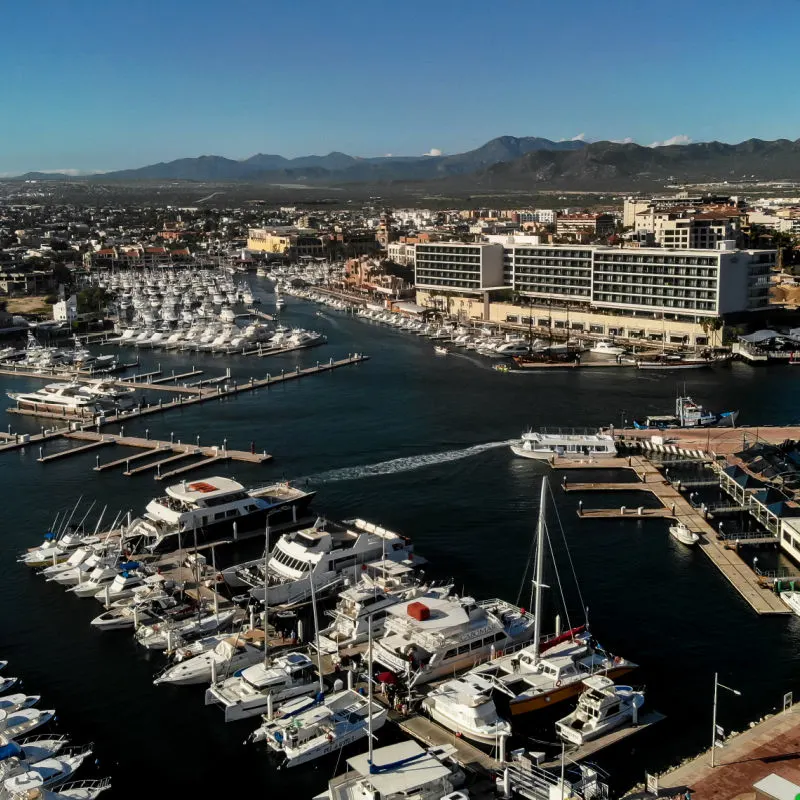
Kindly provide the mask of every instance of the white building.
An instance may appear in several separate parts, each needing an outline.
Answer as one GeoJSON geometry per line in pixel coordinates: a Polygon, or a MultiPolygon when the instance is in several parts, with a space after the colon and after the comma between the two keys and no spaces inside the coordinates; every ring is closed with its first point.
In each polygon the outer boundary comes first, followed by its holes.
{"type": "Polygon", "coordinates": [[[387,246],[387,258],[394,263],[409,266],[415,266],[415,253],[416,245],[397,242],[390,242],[387,246]]]}
{"type": "Polygon", "coordinates": [[[55,303],[53,307],[53,317],[54,321],[71,323],[77,319],[77,297],[73,294],[68,298],[55,303]]]}
{"type": "Polygon", "coordinates": [[[449,242],[416,244],[416,258],[415,281],[417,287],[444,290],[450,289],[470,293],[479,293],[489,289],[503,288],[503,259],[504,249],[502,244],[485,242],[475,243],[449,242]]]}

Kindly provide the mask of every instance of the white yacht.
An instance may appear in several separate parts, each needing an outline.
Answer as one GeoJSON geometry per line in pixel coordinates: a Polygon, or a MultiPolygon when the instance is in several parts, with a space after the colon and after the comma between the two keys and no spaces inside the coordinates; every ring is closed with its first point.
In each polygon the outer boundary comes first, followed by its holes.
{"type": "Polygon", "coordinates": [[[319,631],[317,639],[321,652],[334,653],[342,649],[367,641],[371,624],[373,636],[379,636],[383,631],[388,608],[404,600],[409,600],[424,596],[445,596],[450,592],[451,586],[431,588],[414,580],[414,570],[408,565],[380,561],[365,565],[363,576],[357,584],[340,592],[336,607],[328,613],[333,617],[333,623],[319,631]]]}
{"type": "Polygon", "coordinates": [[[243,670],[238,674],[212,685],[205,693],[205,705],[217,704],[223,707],[225,722],[251,717],[267,713],[289,699],[303,695],[308,696],[316,693],[319,687],[314,664],[307,655],[300,653],[291,653],[273,659],[267,663],[258,663],[243,670]]]}
{"type": "Polygon", "coordinates": [[[0,737],[6,740],[11,740],[28,733],[50,722],[55,714],[55,710],[42,710],[35,708],[25,708],[10,713],[0,712],[0,737]]]}
{"type": "Polygon", "coordinates": [[[600,355],[615,357],[625,354],[628,350],[626,348],[615,344],[610,340],[601,340],[590,348],[589,352],[600,355]]]}
{"type": "Polygon", "coordinates": [[[264,659],[264,633],[259,630],[250,630],[243,633],[226,637],[215,648],[179,662],[169,667],[154,679],[154,685],[166,684],[183,685],[202,683],[215,683],[217,678],[223,679],[227,676],[254,665],[264,659]]]}
{"type": "Polygon", "coordinates": [[[782,591],[779,595],[782,601],[787,604],[792,611],[800,617],[800,591],[782,591]]]}
{"type": "Polygon", "coordinates": [[[530,640],[534,630],[534,620],[531,614],[507,602],[496,599],[476,602],[472,597],[429,598],[396,604],[388,609],[384,634],[374,645],[374,660],[400,676],[405,676],[409,686],[418,685],[468,669],[510,646],[530,640]]]}
{"type": "Polygon", "coordinates": [[[283,707],[284,715],[276,719],[267,719],[251,736],[252,741],[265,741],[270,748],[278,753],[285,759],[283,766],[294,767],[338,751],[350,744],[367,737],[370,725],[372,732],[380,729],[386,721],[388,709],[352,689],[347,689],[328,696],[320,703],[298,713],[292,713],[291,704],[283,707]]]}
{"type": "MultiPolygon", "coordinates": [[[[320,597],[339,587],[346,576],[365,564],[380,559],[402,562],[412,557],[413,545],[396,533],[357,518],[351,525],[343,525],[319,519],[313,527],[282,535],[276,543],[268,559],[266,568],[270,605],[276,607],[297,605],[311,599],[312,591],[320,597]]],[[[223,577],[232,586],[251,586],[250,593],[255,600],[263,601],[265,593],[264,557],[223,571],[223,577]]]]}
{"type": "Polygon", "coordinates": [[[304,518],[315,493],[302,491],[285,482],[247,491],[242,484],[230,478],[215,476],[192,482],[183,482],[168,487],[165,495],[149,502],[143,516],[133,521],[125,535],[126,540],[151,552],[168,549],[178,549],[182,537],[184,543],[193,543],[195,532],[199,544],[217,538],[234,537],[239,533],[264,526],[268,513],[272,525],[286,524],[304,518]]]}
{"type": "Polygon", "coordinates": [[[511,736],[511,724],[500,717],[492,697],[493,683],[487,678],[474,674],[450,680],[438,685],[422,702],[423,709],[436,721],[458,735],[485,744],[496,746],[501,736],[511,736]]]}
{"type": "Polygon", "coordinates": [[[178,601],[171,597],[159,597],[141,603],[111,607],[93,619],[90,624],[99,631],[134,629],[140,625],[150,625],[157,624],[163,620],[171,620],[176,618],[176,611],[182,610],[184,617],[197,613],[188,605],[179,606],[178,601]]]}
{"type": "Polygon", "coordinates": [[[55,383],[46,385],[39,391],[15,393],[11,392],[7,393],[8,397],[16,402],[19,408],[48,412],[57,411],[78,414],[97,411],[109,407],[109,404],[103,405],[100,398],[92,394],[83,391],[84,387],[77,383],[55,383]]]}
{"type": "Polygon", "coordinates": [[[119,574],[119,570],[118,566],[106,564],[95,567],[85,580],[68,588],[67,591],[75,594],[80,597],[93,597],[99,592],[112,583],[119,574]]]}
{"type": "Polygon", "coordinates": [[[524,341],[512,341],[505,342],[496,346],[490,354],[496,357],[510,357],[524,355],[528,355],[531,349],[530,345],[524,341]]]}
{"type": "Polygon", "coordinates": [[[684,522],[679,521],[675,524],[669,526],[669,532],[672,537],[682,544],[689,546],[693,546],[699,542],[700,536],[689,528],[684,522]]]}
{"type": "Polygon", "coordinates": [[[7,677],[5,678],[0,678],[0,693],[5,692],[17,683],[19,679],[16,677],[7,677]]]}
{"type": "Polygon", "coordinates": [[[329,782],[328,790],[313,800],[402,800],[409,797],[415,800],[440,800],[459,797],[454,791],[464,780],[463,773],[444,764],[434,751],[426,751],[414,741],[406,741],[370,751],[347,760],[349,770],[329,782]]]}
{"type": "Polygon", "coordinates": [[[516,455],[527,458],[548,461],[555,457],[577,460],[595,457],[615,457],[617,452],[613,436],[600,432],[549,431],[530,431],[523,434],[521,438],[509,446],[516,455]]]}
{"type": "Polygon", "coordinates": [[[95,380],[82,385],[79,389],[80,393],[84,394],[91,398],[98,398],[102,401],[106,401],[121,409],[129,409],[134,407],[135,403],[134,394],[136,390],[132,387],[120,387],[116,382],[107,380],[95,380]]]}
{"type": "Polygon", "coordinates": [[[638,711],[644,703],[644,694],[629,687],[616,685],[610,678],[601,675],[597,675],[585,679],[583,683],[585,688],[579,699],[577,708],[567,716],[556,722],[557,735],[566,741],[579,746],[629,722],[635,726],[638,721],[638,711]]]}
{"type": "Polygon", "coordinates": [[[23,693],[14,693],[0,697],[0,710],[8,713],[22,709],[29,708],[37,704],[41,697],[40,695],[27,695],[23,693]]]}

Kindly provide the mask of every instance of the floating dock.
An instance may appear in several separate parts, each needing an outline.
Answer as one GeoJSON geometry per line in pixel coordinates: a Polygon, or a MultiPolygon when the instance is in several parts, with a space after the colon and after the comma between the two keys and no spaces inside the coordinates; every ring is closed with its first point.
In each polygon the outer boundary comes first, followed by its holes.
{"type": "MultiPolygon", "coordinates": [[[[665,518],[682,523],[702,537],[696,546],[706,554],[725,577],[759,615],[783,615],[792,613],[776,594],[761,584],[759,577],[726,542],[719,539],[718,535],[705,518],[701,509],[697,508],[660,473],[656,466],[642,456],[634,455],[623,458],[602,458],[591,461],[570,463],[567,459],[556,459],[553,465],[556,469],[602,468],[631,470],[639,479],[639,483],[612,483],[570,484],[569,479],[561,486],[567,491],[581,491],[581,486],[593,487],[588,491],[649,491],[661,504],[663,508],[655,509],[617,507],[612,509],[579,509],[580,519],[626,519],[665,518]]],[[[741,443],[741,432],[737,438],[741,443]]]]}

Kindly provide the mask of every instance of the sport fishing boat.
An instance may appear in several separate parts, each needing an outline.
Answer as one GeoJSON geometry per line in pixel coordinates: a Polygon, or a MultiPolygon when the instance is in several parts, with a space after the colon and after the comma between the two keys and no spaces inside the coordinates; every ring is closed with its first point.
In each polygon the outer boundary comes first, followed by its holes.
{"type": "Polygon", "coordinates": [[[225,722],[237,720],[268,713],[271,709],[277,709],[280,704],[295,697],[315,694],[319,688],[314,664],[307,655],[300,653],[290,653],[249,667],[226,679],[211,685],[205,694],[205,705],[217,704],[223,708],[225,722]]]}
{"type": "Polygon", "coordinates": [[[511,736],[511,724],[500,717],[492,697],[493,691],[492,682],[478,675],[473,674],[445,682],[436,687],[422,702],[422,708],[436,721],[457,735],[485,744],[496,746],[500,736],[511,736]]]}
{"type": "Polygon", "coordinates": [[[338,751],[350,744],[367,737],[370,727],[372,732],[380,729],[386,720],[389,711],[386,707],[371,701],[352,688],[331,695],[309,708],[295,712],[291,703],[283,707],[283,715],[276,719],[266,720],[250,737],[253,742],[263,741],[284,759],[283,766],[294,767],[338,751]]]}
{"type": "Polygon", "coordinates": [[[358,518],[350,524],[335,523],[319,518],[313,527],[281,535],[267,560],[265,576],[264,557],[223,571],[222,575],[228,584],[234,586],[250,586],[250,596],[256,600],[263,602],[265,594],[265,580],[268,585],[270,605],[278,608],[295,606],[310,600],[313,592],[319,597],[329,594],[341,585],[347,575],[358,571],[362,565],[380,559],[399,562],[410,560],[413,556],[413,546],[408,540],[396,533],[358,518]]]}
{"type": "Polygon", "coordinates": [[[493,653],[530,640],[534,629],[533,615],[514,605],[498,599],[477,602],[471,597],[448,596],[441,598],[426,598],[397,604],[389,608],[383,636],[374,644],[374,660],[405,679],[409,687],[422,684],[469,669],[493,653]]]}
{"type": "Polygon", "coordinates": [[[616,357],[624,354],[627,352],[627,348],[619,345],[615,345],[611,340],[601,340],[589,349],[589,352],[596,355],[616,357]]]}
{"type": "Polygon", "coordinates": [[[135,637],[137,642],[149,650],[168,650],[184,641],[201,637],[230,627],[236,615],[236,609],[227,609],[214,612],[202,611],[187,619],[181,620],[168,620],[162,624],[141,626],[136,630],[135,637]]]}
{"type": "Polygon", "coordinates": [[[614,457],[617,451],[613,436],[607,433],[586,431],[582,432],[568,429],[563,431],[530,431],[523,434],[521,439],[510,445],[512,452],[525,458],[549,461],[554,457],[565,458],[572,460],[580,460],[592,457],[614,457]]]}
{"type": "Polygon", "coordinates": [[[735,427],[739,412],[735,411],[722,412],[718,414],[705,410],[703,406],[697,403],[687,395],[676,397],[675,415],[648,415],[643,422],[634,421],[634,427],[640,430],[655,429],[710,427],[735,427]]]}
{"type": "Polygon", "coordinates": [[[571,713],[556,723],[557,735],[566,741],[579,746],[599,737],[627,723],[638,724],[638,711],[644,703],[644,694],[627,686],[615,685],[611,679],[603,675],[596,675],[585,679],[583,683],[585,689],[580,696],[577,708],[571,713]]]}
{"type": "Polygon", "coordinates": [[[158,624],[162,622],[168,623],[185,619],[196,614],[196,607],[186,603],[180,603],[173,597],[164,596],[134,604],[119,606],[112,606],[106,611],[94,618],[90,624],[98,630],[102,631],[135,629],[137,627],[158,624]]]}
{"type": "Polygon", "coordinates": [[[468,674],[489,680],[499,692],[508,696],[511,715],[517,715],[541,709],[575,696],[581,691],[584,679],[598,673],[617,678],[638,666],[620,657],[616,657],[601,648],[583,625],[544,640],[541,634],[545,539],[545,517],[548,488],[548,481],[544,478],[541,487],[533,585],[535,593],[534,610],[534,632],[531,644],[504,654],[476,667],[468,674]]]}
{"type": "Polygon", "coordinates": [[[222,476],[215,476],[194,482],[183,482],[168,487],[165,496],[149,501],[143,516],[133,521],[125,534],[126,541],[136,544],[151,552],[180,548],[181,539],[187,546],[193,544],[196,533],[198,544],[222,537],[235,537],[240,533],[264,527],[268,515],[273,526],[288,524],[304,519],[315,492],[306,492],[291,486],[286,482],[249,490],[237,481],[222,476]]]}
{"type": "Polygon", "coordinates": [[[694,546],[700,540],[700,536],[689,528],[686,524],[679,520],[675,525],[668,526],[670,535],[682,544],[689,546],[694,546]]]}

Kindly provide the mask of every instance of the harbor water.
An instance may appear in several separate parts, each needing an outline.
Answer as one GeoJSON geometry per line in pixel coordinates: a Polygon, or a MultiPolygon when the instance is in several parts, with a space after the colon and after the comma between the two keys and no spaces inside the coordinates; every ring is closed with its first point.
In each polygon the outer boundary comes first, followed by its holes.
{"type": "MultiPolygon", "coordinates": [[[[536,371],[529,374],[500,374],[485,359],[465,352],[436,357],[431,341],[331,311],[288,297],[286,323],[322,331],[330,341],[323,347],[264,359],[179,353],[141,353],[142,369],[184,372],[193,364],[212,378],[229,367],[236,379],[256,378],[360,351],[372,357],[368,362],[263,390],[127,423],[125,434],[215,444],[269,451],[275,459],[263,466],[235,463],[214,465],[212,474],[231,475],[249,486],[289,478],[317,490],[316,511],[331,518],[362,517],[411,537],[433,576],[453,578],[458,592],[530,603],[528,563],[537,511],[541,467],[512,455],[507,442],[528,427],[618,425],[649,413],[670,413],[678,389],[714,410],[740,409],[741,424],[796,424],[800,368],[754,368],[741,364],[674,375],[625,369],[536,371]]],[[[72,597],[14,562],[20,549],[37,544],[55,516],[83,496],[83,506],[137,512],[165,487],[148,473],[126,479],[116,470],[94,473],[95,452],[40,465],[37,446],[0,455],[4,507],[0,559],[0,658],[9,660],[8,674],[22,676],[24,690],[43,694],[41,707],[58,709],[58,727],[78,744],[94,740],[99,763],[78,776],[111,775],[114,798],[139,798],[145,785],[152,796],[206,797],[250,789],[254,796],[291,791],[293,797],[309,797],[324,788],[337,766],[336,759],[320,761],[301,770],[276,770],[260,747],[242,744],[257,721],[224,725],[220,709],[203,706],[203,689],[151,685],[163,659],[136,646],[127,633],[99,633],[88,625],[99,604],[72,597]]],[[[667,520],[580,520],[575,513],[579,496],[562,494],[558,472],[549,477],[564,538],[552,513],[548,533],[557,558],[571,624],[583,622],[585,607],[596,638],[609,649],[641,664],[629,682],[646,687],[648,705],[669,715],[667,720],[595,758],[619,790],[708,746],[714,673],[743,694],[721,698],[718,723],[730,732],[781,706],[783,692],[799,689],[800,618],[757,616],[700,551],[687,550],[667,534],[667,520]],[[563,551],[567,541],[579,590],[563,551]]],[[[528,721],[512,745],[538,749],[538,742],[556,740],[544,721],[528,721]]],[[[584,496],[584,507],[642,504],[640,493],[584,496]]],[[[550,575],[545,630],[551,629],[560,604],[558,581],[550,575]]],[[[36,433],[42,421],[3,414],[2,427],[36,433]]],[[[0,377],[2,393],[41,386],[41,380],[0,377]]],[[[600,471],[581,473],[579,480],[625,479],[600,471]]],[[[271,306],[265,283],[253,280],[269,311],[271,306]]],[[[101,461],[122,457],[102,449],[101,461]]]]}

